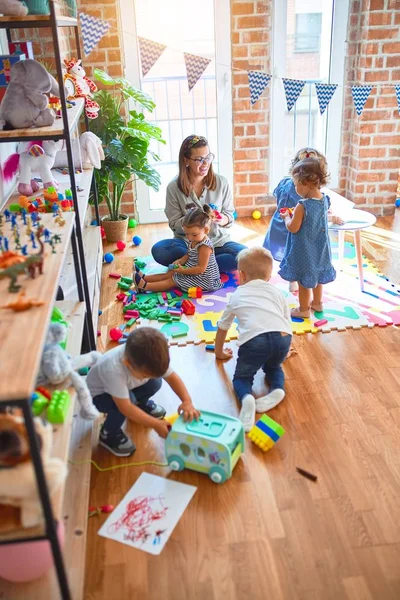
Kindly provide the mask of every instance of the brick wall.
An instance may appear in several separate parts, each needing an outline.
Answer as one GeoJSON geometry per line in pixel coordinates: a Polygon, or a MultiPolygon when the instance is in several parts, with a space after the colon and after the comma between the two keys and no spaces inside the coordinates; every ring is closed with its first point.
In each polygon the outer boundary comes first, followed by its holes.
{"type": "Polygon", "coordinates": [[[348,30],[348,39],[345,75],[345,83],[348,87],[353,84],[375,84],[380,87],[373,89],[361,116],[357,117],[353,104],[350,87],[345,88],[340,179],[340,191],[359,205],[378,214],[390,214],[394,212],[394,204],[399,173],[400,141],[400,121],[394,88],[384,86],[392,82],[400,82],[400,43],[399,39],[400,17],[400,2],[396,0],[351,0],[348,30]]]}
{"type": "Polygon", "coordinates": [[[232,38],[232,60],[233,128],[234,194],[236,209],[239,216],[248,216],[255,208],[265,214],[273,208],[272,199],[269,195],[269,174],[270,138],[269,134],[270,120],[270,90],[269,86],[255,105],[251,107],[249,93],[247,72],[234,69],[271,71],[271,24],[272,0],[231,0],[232,38]]]}

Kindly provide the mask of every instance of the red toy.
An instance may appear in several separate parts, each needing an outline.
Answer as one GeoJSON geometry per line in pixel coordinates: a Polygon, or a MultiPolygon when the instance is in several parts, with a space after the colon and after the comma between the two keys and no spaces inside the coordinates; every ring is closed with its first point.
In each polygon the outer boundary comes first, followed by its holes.
{"type": "Polygon", "coordinates": [[[188,294],[189,298],[201,298],[202,296],[202,289],[199,287],[192,287],[188,289],[188,294]]]}
{"type": "Polygon", "coordinates": [[[109,333],[110,337],[113,341],[117,341],[121,339],[123,336],[123,332],[118,328],[112,328],[109,333]]]}
{"type": "Polygon", "coordinates": [[[190,316],[195,314],[195,305],[189,300],[185,299],[182,303],[182,309],[185,314],[190,316]]]}
{"type": "Polygon", "coordinates": [[[126,245],[126,243],[124,241],[120,240],[116,243],[117,248],[119,251],[123,251],[125,249],[126,245]]]}
{"type": "Polygon", "coordinates": [[[294,209],[290,208],[281,208],[279,211],[282,218],[284,218],[283,215],[288,212],[290,217],[294,216],[293,215],[294,209]]]}

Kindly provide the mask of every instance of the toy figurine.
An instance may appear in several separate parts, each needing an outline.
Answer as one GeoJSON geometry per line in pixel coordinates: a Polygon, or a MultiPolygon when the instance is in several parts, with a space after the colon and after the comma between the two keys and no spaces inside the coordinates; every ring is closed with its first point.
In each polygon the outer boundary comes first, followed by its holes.
{"type": "Polygon", "coordinates": [[[6,218],[6,222],[9,222],[10,220],[10,213],[7,209],[4,211],[4,215],[6,218]]]}
{"type": "Polygon", "coordinates": [[[32,243],[32,248],[35,249],[37,248],[35,241],[35,233],[32,231],[30,234],[30,239],[32,243]]]}

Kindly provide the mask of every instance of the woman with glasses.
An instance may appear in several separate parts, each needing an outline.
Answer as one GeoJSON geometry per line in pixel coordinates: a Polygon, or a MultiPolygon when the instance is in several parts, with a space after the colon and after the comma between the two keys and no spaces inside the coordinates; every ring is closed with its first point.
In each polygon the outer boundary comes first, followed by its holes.
{"type": "Polygon", "coordinates": [[[194,204],[199,207],[208,204],[215,210],[215,218],[212,223],[209,236],[215,251],[216,259],[221,272],[226,272],[237,269],[237,254],[246,247],[230,240],[229,230],[234,220],[234,206],[231,191],[226,179],[213,171],[212,163],[215,156],[210,152],[207,140],[203,137],[192,135],[183,140],[179,154],[179,175],[168,185],[165,210],[174,238],[162,240],[154,245],[152,249],[152,254],[157,263],[167,266],[181,258],[187,253],[187,246],[185,242],[185,234],[182,227],[182,221],[187,212],[187,204],[194,204]]]}

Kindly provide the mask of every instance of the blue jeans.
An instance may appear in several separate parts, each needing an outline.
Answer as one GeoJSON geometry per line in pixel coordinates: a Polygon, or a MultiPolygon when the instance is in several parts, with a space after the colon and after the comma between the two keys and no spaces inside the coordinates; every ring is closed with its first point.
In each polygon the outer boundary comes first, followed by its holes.
{"type": "MultiPolygon", "coordinates": [[[[97,409],[101,412],[107,415],[106,419],[104,423],[104,428],[111,439],[117,435],[125,421],[126,417],[120,412],[111,395],[107,393],[103,393],[94,397],[93,402],[97,409]]],[[[162,378],[154,378],[156,379],[151,379],[145,384],[134,389],[129,392],[131,402],[139,407],[145,406],[148,400],[161,388],[162,382],[162,378]]]]}
{"type": "MultiPolygon", "coordinates": [[[[151,250],[154,260],[163,266],[167,266],[183,256],[187,253],[187,246],[184,240],[180,238],[166,239],[156,243],[151,250]]],[[[223,246],[214,248],[216,259],[220,272],[229,272],[237,269],[237,255],[241,250],[246,248],[245,246],[236,242],[228,241],[223,246]]]]}
{"type": "Polygon", "coordinates": [[[264,371],[270,391],[279,388],[284,389],[284,373],[281,366],[287,355],[290,347],[292,335],[282,335],[281,332],[269,332],[258,335],[239,347],[238,358],[233,380],[233,384],[235,392],[240,402],[246,394],[252,394],[252,387],[255,375],[261,367],[264,371]]]}

